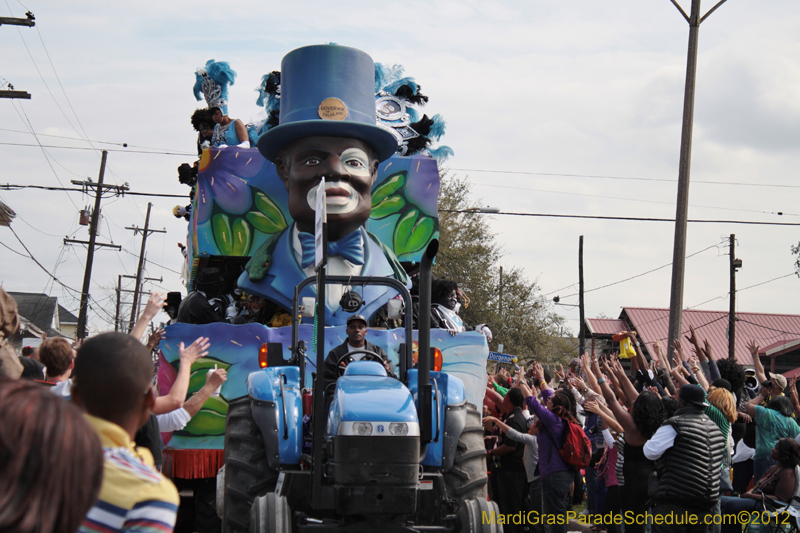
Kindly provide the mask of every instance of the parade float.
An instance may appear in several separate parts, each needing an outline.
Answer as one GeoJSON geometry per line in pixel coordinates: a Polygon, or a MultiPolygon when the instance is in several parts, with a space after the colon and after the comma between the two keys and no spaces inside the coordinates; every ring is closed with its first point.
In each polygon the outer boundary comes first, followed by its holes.
{"type": "MultiPolygon", "coordinates": [[[[224,145],[231,136],[215,127],[216,146],[204,146],[196,168],[186,247],[187,290],[192,292],[197,274],[210,267],[218,268],[227,282],[226,290],[244,303],[250,298],[261,299],[270,311],[259,315],[259,322],[196,325],[176,323],[169,325],[159,351],[159,385],[163,394],[169,390],[178,370],[178,346],[202,336],[210,337],[209,355],[193,364],[189,395],[203,387],[209,369],[225,368],[228,376],[218,396],[211,397],[184,429],[162,436],[165,446],[164,474],[178,480],[195,480],[205,489],[195,490],[199,506],[212,504],[213,491],[208,489],[225,462],[226,421],[232,404],[252,393],[253,375],[282,366],[301,369],[294,383],[299,397],[310,396],[319,361],[314,353],[327,353],[346,339],[345,320],[352,313],[364,314],[370,320],[369,341],[383,348],[396,368],[406,373],[419,359],[418,342],[431,347],[439,360],[436,375],[463,385],[461,400],[480,407],[484,393],[486,360],[489,353],[485,337],[476,331],[451,335],[447,330],[432,330],[422,338],[408,324],[413,300],[385,287],[378,289],[367,283],[346,283],[341,300],[326,301],[325,313],[317,313],[326,326],[320,338],[315,328],[316,288],[311,283],[294,296],[294,288],[307,276],[308,270],[283,268],[287,260],[279,257],[281,237],[295,225],[288,188],[271,162],[254,147],[224,145]]],[[[365,240],[385,254],[392,276],[410,289],[430,244],[438,238],[439,169],[436,161],[452,153],[446,146],[432,147],[444,131],[442,117],[422,115],[416,109],[427,102],[413,78],[403,76],[403,68],[374,64],[374,127],[382,128],[393,141],[394,154],[380,162],[372,185],[369,218],[364,222],[365,240]]],[[[263,76],[257,103],[265,108],[261,120],[246,125],[248,142],[254,144],[269,131],[291,121],[287,114],[299,104],[288,102],[277,71],[263,76]]],[[[197,74],[196,94],[204,94],[210,108],[227,104],[227,85],[235,79],[229,65],[211,60],[197,74]]],[[[433,470],[443,469],[441,450],[426,459],[433,470]]],[[[442,398],[438,397],[435,418],[444,425],[442,398]]],[[[370,277],[370,260],[368,251],[362,274],[370,277]]],[[[218,524],[196,524],[199,531],[216,529],[218,524]]],[[[297,442],[310,452],[308,434],[297,442]]],[[[477,488],[485,495],[484,480],[477,488]]],[[[302,412],[296,424],[303,428],[302,412]]],[[[285,411],[281,424],[288,424],[285,411]]]]}

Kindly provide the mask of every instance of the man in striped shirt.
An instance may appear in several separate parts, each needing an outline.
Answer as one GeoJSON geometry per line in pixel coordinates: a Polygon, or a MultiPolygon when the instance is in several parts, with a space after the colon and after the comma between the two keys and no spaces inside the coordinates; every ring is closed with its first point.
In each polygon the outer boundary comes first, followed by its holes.
{"type": "Polygon", "coordinates": [[[153,457],[147,449],[134,447],[133,436],[147,420],[155,400],[155,391],[151,385],[152,365],[147,349],[132,336],[119,333],[106,333],[87,340],[80,348],[73,372],[72,400],[86,411],[86,418],[99,436],[104,452],[104,468],[103,483],[96,504],[91,508],[79,530],[83,533],[129,532],[154,533],[172,532],[176,521],[179,497],[174,484],[153,468],[153,457]]]}

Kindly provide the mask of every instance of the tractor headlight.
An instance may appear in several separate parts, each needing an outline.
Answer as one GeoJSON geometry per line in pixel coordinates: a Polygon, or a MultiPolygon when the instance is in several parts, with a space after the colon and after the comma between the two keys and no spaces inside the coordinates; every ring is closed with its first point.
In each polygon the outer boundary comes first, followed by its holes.
{"type": "Polygon", "coordinates": [[[390,435],[395,436],[404,436],[408,435],[409,429],[408,424],[404,423],[389,423],[389,431],[390,435]]]}
{"type": "Polygon", "coordinates": [[[367,422],[353,422],[353,434],[360,436],[367,436],[372,434],[373,428],[371,423],[367,422]]]}

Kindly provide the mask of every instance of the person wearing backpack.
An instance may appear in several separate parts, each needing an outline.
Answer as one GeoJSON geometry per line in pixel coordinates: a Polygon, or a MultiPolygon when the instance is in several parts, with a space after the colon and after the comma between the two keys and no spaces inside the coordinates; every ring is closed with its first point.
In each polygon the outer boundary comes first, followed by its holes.
{"type": "Polygon", "coordinates": [[[543,367],[536,361],[533,365],[533,377],[542,392],[542,403],[533,395],[525,399],[531,412],[536,416],[538,431],[537,440],[539,451],[539,471],[542,481],[543,509],[544,517],[550,526],[550,533],[567,533],[567,524],[566,514],[569,507],[569,498],[574,479],[575,466],[564,459],[573,461],[580,456],[591,456],[591,449],[581,427],[577,424],[575,400],[571,393],[563,390],[553,391],[544,379],[543,367]],[[576,438],[578,432],[584,438],[583,442],[576,438]],[[578,431],[572,431],[573,427],[578,431]]]}

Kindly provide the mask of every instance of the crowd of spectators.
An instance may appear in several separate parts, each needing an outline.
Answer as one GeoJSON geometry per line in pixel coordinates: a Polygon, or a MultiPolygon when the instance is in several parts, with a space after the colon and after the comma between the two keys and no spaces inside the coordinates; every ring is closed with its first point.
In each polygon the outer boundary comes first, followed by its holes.
{"type": "Polygon", "coordinates": [[[160,473],[159,460],[163,446],[159,433],[182,429],[227,377],[225,369],[208,373],[204,387],[187,399],[192,363],[208,354],[209,341],[202,336],[189,346],[179,345],[180,366],[171,389],[165,396],[157,396],[151,352],[162,334],[151,335],[147,343],[140,342],[148,323],[163,308],[164,296],[154,292],[131,334],[102,333],[74,345],[65,338],[45,339],[37,350],[28,350],[18,357],[7,340],[20,328],[16,302],[0,287],[0,457],[0,530],[24,533],[122,531],[172,531],[176,521],[179,499],[175,485],[160,473]],[[30,373],[26,360],[34,361],[42,366],[30,373]]]}
{"type": "Polygon", "coordinates": [[[732,359],[715,358],[708,341],[700,341],[692,328],[684,343],[675,342],[673,358],[668,357],[659,341],[652,344],[653,361],[647,361],[635,332],[624,332],[635,352],[626,369],[617,354],[596,357],[586,354],[571,361],[566,371],[560,366],[551,373],[535,362],[527,369],[518,366],[512,376],[504,367],[489,375],[484,402],[484,424],[491,495],[503,514],[521,512],[526,520],[505,525],[505,531],[545,531],[556,533],[577,529],[566,522],[567,512],[586,495],[585,515],[593,530],[610,532],[704,531],[725,532],[741,531],[744,524],[735,513],[789,505],[800,487],[796,468],[800,462],[800,426],[796,423],[800,408],[795,380],[763,371],[755,341],[749,343],[754,369],[749,371],[732,359]],[[570,424],[581,424],[593,455],[586,468],[577,468],[562,457],[570,424]],[[683,515],[696,516],[697,525],[658,520],[683,515]],[[688,342],[692,354],[683,348],[688,342]]]}
{"type": "MultiPolygon", "coordinates": [[[[625,332],[635,352],[627,371],[617,354],[597,357],[586,354],[551,372],[538,363],[511,373],[501,368],[489,376],[484,401],[484,425],[491,494],[503,514],[539,517],[537,522],[506,523],[504,530],[561,533],[572,529],[563,516],[586,496],[586,514],[596,519],[592,529],[616,532],[709,531],[728,533],[742,529],[742,523],[730,518],[738,513],[788,504],[798,492],[800,456],[800,403],[795,380],[765,371],[758,357],[759,347],[751,340],[752,372],[727,357],[716,359],[707,341],[701,343],[693,330],[687,338],[691,355],[678,340],[672,360],[657,341],[653,345],[654,360],[647,362],[635,332],[625,332]],[[587,466],[577,467],[563,455],[568,432],[576,425],[582,427],[592,456],[587,466]],[[697,525],[640,521],[638,516],[697,515],[697,525]]],[[[131,334],[105,333],[74,345],[64,338],[48,339],[17,357],[7,340],[20,327],[14,300],[0,288],[0,467],[0,530],[27,532],[51,531],[172,530],[178,507],[178,490],[159,472],[162,445],[159,433],[182,429],[227,377],[224,369],[209,373],[206,384],[187,400],[191,365],[209,352],[209,339],[200,336],[192,345],[179,347],[180,366],[170,391],[161,397],[156,394],[152,350],[163,334],[158,331],[142,344],[146,326],[164,305],[164,295],[153,294],[131,334]]],[[[447,286],[439,305],[451,311],[458,290],[447,286]]]]}

